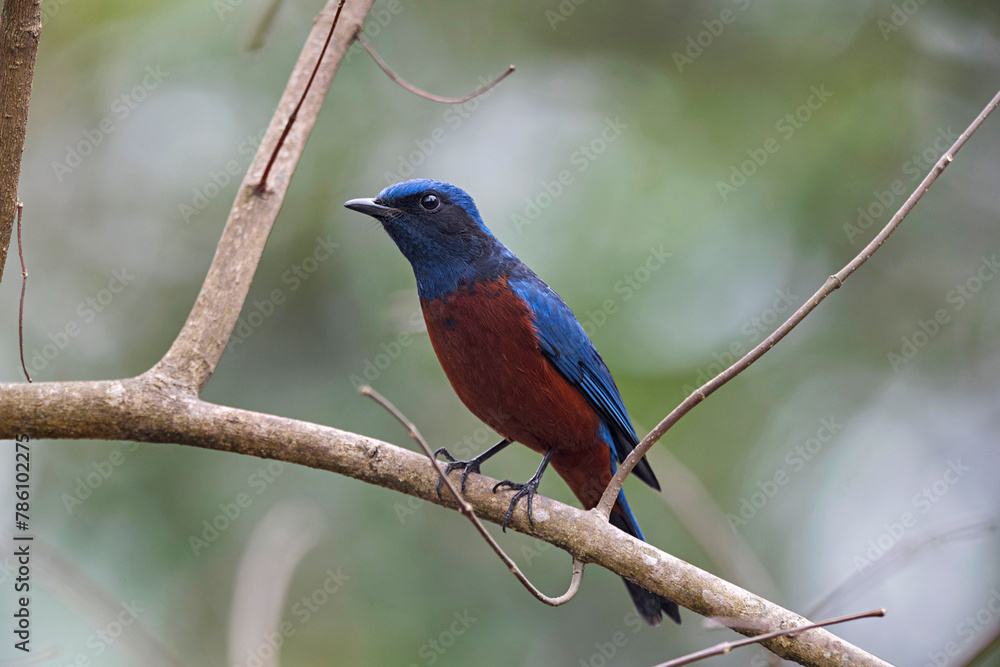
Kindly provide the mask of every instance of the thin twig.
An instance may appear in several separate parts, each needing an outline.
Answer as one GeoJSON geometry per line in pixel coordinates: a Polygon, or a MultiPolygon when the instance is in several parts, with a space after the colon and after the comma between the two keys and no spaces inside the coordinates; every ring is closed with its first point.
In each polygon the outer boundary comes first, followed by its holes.
{"type": "Polygon", "coordinates": [[[870,611],[843,616],[799,627],[775,631],[757,636],[719,644],[657,665],[654,667],[678,667],[696,662],[714,656],[727,654],[734,649],[781,636],[790,636],[797,633],[813,629],[871,617],[883,617],[886,613],[886,609],[882,608],[870,611]]]}
{"type": "Polygon", "coordinates": [[[456,500],[460,513],[467,516],[482,536],[507,567],[532,595],[544,603],[553,607],[562,605],[570,601],[577,593],[581,585],[584,568],[584,562],[574,557],[572,578],[567,593],[557,597],[549,597],[537,589],[520,570],[516,564],[503,550],[476,515],[472,507],[459,492],[446,474],[433,454],[431,449],[413,422],[409,419],[385,397],[368,385],[361,385],[358,390],[361,395],[369,397],[386,409],[407,431],[408,435],[416,441],[430,460],[439,477],[445,484],[456,500]]]}
{"type": "Polygon", "coordinates": [[[498,84],[517,69],[512,63],[507,70],[494,80],[475,91],[463,97],[453,98],[438,96],[423,90],[406,81],[395,72],[379,55],[359,32],[357,39],[371,56],[378,65],[392,80],[405,89],[423,98],[436,102],[446,104],[457,104],[465,102],[489,90],[498,84]]]}
{"type": "Polygon", "coordinates": [[[267,180],[271,169],[302,107],[319,69],[332,38],[346,0],[340,0],[328,34],[309,78],[300,98],[289,117],[267,164],[259,182],[255,188],[255,193],[262,194],[267,190],[267,180]]]}
{"type": "Polygon", "coordinates": [[[23,255],[22,238],[22,221],[23,203],[18,201],[16,205],[17,217],[17,236],[18,250],[22,271],[22,286],[20,300],[18,325],[20,358],[23,371],[28,382],[31,384],[32,380],[26,366],[24,354],[24,348],[23,325],[25,294],[28,275],[26,269],[23,255]]]}
{"type": "Polygon", "coordinates": [[[669,414],[649,433],[620,466],[605,491],[598,508],[605,516],[609,516],[613,503],[626,477],[647,452],[676,422],[707,397],[745,370],[781,340],[830,294],[841,286],[845,280],[872,256],[897,228],[972,135],[1000,103],[1000,92],[989,103],[952,146],[939,160],[899,210],[882,230],[855,258],[837,273],[829,277],[824,285],[801,307],[776,330],[745,356],[694,392],[669,414]]]}

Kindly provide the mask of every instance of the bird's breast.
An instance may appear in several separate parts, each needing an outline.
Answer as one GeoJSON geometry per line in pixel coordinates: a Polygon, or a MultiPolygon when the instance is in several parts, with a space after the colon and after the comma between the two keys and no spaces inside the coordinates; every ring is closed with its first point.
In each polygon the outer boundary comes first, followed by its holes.
{"type": "Polygon", "coordinates": [[[523,443],[541,453],[555,446],[566,452],[594,447],[600,418],[580,392],[562,376],[541,352],[530,306],[508,284],[505,278],[465,285],[439,298],[420,301],[432,344],[442,366],[458,396],[473,413],[503,436],[523,443]]]}

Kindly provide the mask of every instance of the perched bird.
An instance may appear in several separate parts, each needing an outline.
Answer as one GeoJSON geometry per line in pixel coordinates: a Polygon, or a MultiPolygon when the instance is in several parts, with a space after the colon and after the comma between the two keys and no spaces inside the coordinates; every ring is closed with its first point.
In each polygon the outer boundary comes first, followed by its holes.
{"type": "MultiPolygon", "coordinates": [[[[532,497],[548,464],[558,472],[587,510],[596,506],[616,467],[639,443],[618,390],[603,360],[566,303],[488,230],[470,196],[458,187],[437,180],[415,179],[388,186],[374,199],[354,199],[344,203],[347,208],[372,216],[381,224],[413,267],[422,310],[433,348],[456,393],[470,410],[505,439],[469,461],[455,461],[445,450],[437,450],[449,459],[445,474],[461,468],[463,492],[468,474],[480,472],[480,465],[515,440],[544,455],[536,474],[524,484],[502,481],[493,490],[506,486],[516,490],[503,523],[504,529],[519,499],[525,497],[530,522],[532,497]]],[[[651,625],[659,625],[663,613],[680,623],[678,605],[625,579],[625,584],[640,614],[651,625]]],[[[644,541],[644,537],[622,491],[609,518],[615,527],[644,541]]],[[[636,476],[659,491],[658,483],[645,457],[633,470],[636,476]]]]}

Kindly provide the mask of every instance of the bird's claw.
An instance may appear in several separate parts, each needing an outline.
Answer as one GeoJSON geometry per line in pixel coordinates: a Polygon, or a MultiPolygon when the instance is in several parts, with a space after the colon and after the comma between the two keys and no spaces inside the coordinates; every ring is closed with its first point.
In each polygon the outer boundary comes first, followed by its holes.
{"type": "Polygon", "coordinates": [[[444,456],[448,461],[453,462],[456,460],[447,450],[445,447],[441,447],[434,452],[434,456],[435,460],[438,456],[444,456]]]}
{"type": "Polygon", "coordinates": [[[534,526],[532,511],[532,500],[537,491],[540,480],[534,477],[525,483],[518,483],[507,480],[498,482],[493,488],[493,492],[496,493],[500,487],[508,487],[517,491],[511,500],[503,521],[501,525],[503,532],[506,532],[506,527],[519,500],[523,497],[527,496],[527,514],[530,526],[534,526]]]}
{"type": "MultiPolygon", "coordinates": [[[[463,495],[466,490],[466,483],[469,473],[475,473],[480,474],[480,466],[482,461],[477,457],[467,460],[457,460],[443,447],[434,452],[435,459],[441,454],[449,461],[444,469],[444,475],[446,476],[456,469],[462,469],[461,485],[460,488],[463,495]]],[[[441,489],[443,479],[439,476],[436,489],[439,499],[442,498],[441,489]]]]}

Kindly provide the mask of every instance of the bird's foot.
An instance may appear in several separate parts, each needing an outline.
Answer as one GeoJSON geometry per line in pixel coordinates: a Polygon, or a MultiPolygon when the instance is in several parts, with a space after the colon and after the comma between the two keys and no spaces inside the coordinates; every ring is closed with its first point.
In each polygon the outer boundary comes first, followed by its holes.
{"type": "Polygon", "coordinates": [[[541,478],[553,455],[554,449],[550,447],[545,454],[535,474],[526,482],[522,484],[505,480],[497,483],[492,489],[495,494],[500,487],[505,486],[517,490],[511,501],[501,526],[504,532],[518,501],[523,497],[527,496],[527,513],[530,526],[534,526],[532,511],[532,500],[537,491],[541,478]]]}
{"type": "Polygon", "coordinates": [[[496,493],[500,487],[506,487],[517,490],[510,503],[501,527],[505,533],[506,527],[519,500],[523,497],[527,497],[527,513],[530,525],[533,526],[532,507],[532,500],[537,491],[540,480],[540,475],[535,475],[524,484],[505,480],[497,483],[493,488],[493,492],[496,493]]]}
{"type": "MultiPolygon", "coordinates": [[[[480,467],[485,458],[489,458],[481,455],[468,460],[457,460],[443,447],[433,452],[436,459],[439,455],[443,456],[448,462],[444,469],[444,474],[448,476],[453,470],[462,469],[461,486],[461,492],[464,494],[466,490],[466,482],[470,473],[480,474],[480,467]]],[[[437,494],[440,499],[442,497],[441,488],[443,479],[439,477],[437,484],[437,494]]]]}

